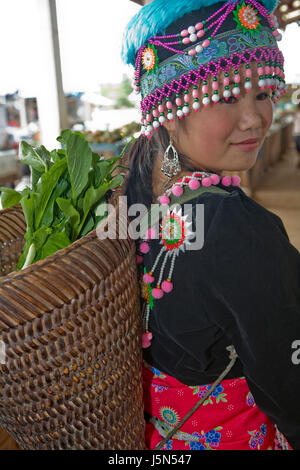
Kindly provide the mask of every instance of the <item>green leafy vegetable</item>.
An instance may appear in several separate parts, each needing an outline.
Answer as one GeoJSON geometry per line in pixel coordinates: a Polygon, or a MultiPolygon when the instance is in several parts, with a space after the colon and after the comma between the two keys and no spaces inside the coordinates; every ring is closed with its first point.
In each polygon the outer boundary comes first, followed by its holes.
{"type": "Polygon", "coordinates": [[[56,149],[49,151],[43,146],[35,148],[25,141],[21,141],[21,161],[30,166],[31,174],[32,188],[26,187],[23,191],[19,192],[10,188],[0,187],[2,208],[6,208],[21,203],[26,222],[25,245],[17,265],[17,270],[23,269],[33,263],[53,254],[69,245],[79,238],[84,236],[96,228],[100,221],[107,217],[107,203],[106,196],[109,191],[115,189],[122,184],[123,176],[115,172],[119,168],[127,168],[119,164],[128,146],[133,142],[134,138],[128,143],[120,156],[106,159],[93,152],[84,136],[79,132],[72,133],[69,129],[63,131],[57,139],[62,145],[64,149],[56,149]]]}

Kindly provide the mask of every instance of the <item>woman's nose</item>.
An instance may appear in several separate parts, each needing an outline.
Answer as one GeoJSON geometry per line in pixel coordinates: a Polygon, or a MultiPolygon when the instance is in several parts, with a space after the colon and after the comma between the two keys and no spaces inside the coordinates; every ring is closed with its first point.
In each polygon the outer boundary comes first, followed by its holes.
{"type": "Polygon", "coordinates": [[[240,101],[240,105],[239,122],[240,129],[244,131],[248,129],[257,129],[262,128],[263,124],[263,116],[261,112],[261,107],[258,106],[258,102],[256,99],[256,94],[250,92],[245,96],[243,100],[240,101]]]}

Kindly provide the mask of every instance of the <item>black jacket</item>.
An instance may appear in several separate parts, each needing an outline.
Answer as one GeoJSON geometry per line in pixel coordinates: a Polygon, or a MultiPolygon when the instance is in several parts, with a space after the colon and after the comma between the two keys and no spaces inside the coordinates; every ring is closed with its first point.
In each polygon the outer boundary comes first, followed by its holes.
{"type": "MultiPolygon", "coordinates": [[[[198,385],[210,383],[216,379],[229,362],[226,346],[234,344],[239,359],[227,378],[245,376],[258,407],[275,423],[294,449],[300,449],[300,367],[295,360],[296,352],[293,347],[298,339],[300,348],[300,254],[290,243],[281,219],[251,199],[239,188],[231,186],[225,188],[220,182],[219,187],[228,190],[228,194],[204,193],[189,202],[193,209],[193,231],[195,227],[196,204],[204,204],[204,243],[201,249],[180,253],[176,260],[173,278],[174,290],[159,300],[155,300],[153,309],[150,315],[149,328],[153,335],[151,347],[144,350],[144,358],[150,364],[187,385],[198,385]]],[[[144,256],[144,264],[149,271],[161,246],[158,240],[151,240],[150,252],[144,256]]]]}

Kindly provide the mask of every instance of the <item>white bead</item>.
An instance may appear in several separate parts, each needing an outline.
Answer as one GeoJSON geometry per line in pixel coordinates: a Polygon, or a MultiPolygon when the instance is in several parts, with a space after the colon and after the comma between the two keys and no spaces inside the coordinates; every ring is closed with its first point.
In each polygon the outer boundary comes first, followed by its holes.
{"type": "Polygon", "coordinates": [[[165,117],[164,116],[160,116],[159,118],[159,122],[162,123],[166,122],[165,121],[165,117]]]}
{"type": "Polygon", "coordinates": [[[200,106],[199,102],[194,102],[193,105],[192,104],[194,110],[196,110],[200,108],[200,106]]]}
{"type": "Polygon", "coordinates": [[[154,121],[153,124],[153,126],[156,130],[159,126],[159,122],[158,121],[154,121]]]}
{"type": "Polygon", "coordinates": [[[198,39],[196,34],[191,34],[190,37],[190,41],[192,42],[196,42],[197,40],[198,39]]]}
{"type": "Polygon", "coordinates": [[[183,111],[181,110],[177,110],[177,115],[178,117],[182,117],[183,115],[183,111]]]}
{"type": "Polygon", "coordinates": [[[240,94],[240,88],[238,86],[234,86],[233,90],[232,88],[232,93],[233,95],[237,95],[240,94]]]}
{"type": "Polygon", "coordinates": [[[167,117],[168,117],[169,120],[173,120],[174,118],[174,117],[173,113],[168,113],[167,117]]]}
{"type": "Polygon", "coordinates": [[[189,34],[192,34],[196,32],[196,30],[194,26],[190,26],[189,28],[188,26],[188,30],[189,34]]]}
{"type": "Polygon", "coordinates": [[[270,78],[267,78],[266,80],[267,86],[271,86],[272,83],[270,78]]]}
{"type": "Polygon", "coordinates": [[[182,110],[184,114],[188,114],[189,112],[189,107],[188,106],[184,106],[182,110]]]}
{"type": "Polygon", "coordinates": [[[203,51],[203,47],[201,45],[197,45],[195,48],[195,49],[197,53],[201,53],[203,51]]]}
{"type": "Polygon", "coordinates": [[[149,133],[153,131],[153,129],[152,125],[148,125],[147,128],[147,130],[149,133]]]}
{"type": "Polygon", "coordinates": [[[204,97],[202,100],[203,105],[208,105],[210,103],[210,99],[208,97],[204,97]]]}
{"type": "Polygon", "coordinates": [[[258,86],[261,88],[265,87],[265,83],[266,84],[264,79],[260,79],[258,82],[258,86]]]}
{"type": "Polygon", "coordinates": [[[141,126],[141,133],[144,134],[145,134],[146,130],[145,126],[143,126],[145,125],[141,126]]]}
{"type": "Polygon", "coordinates": [[[223,97],[228,98],[232,95],[231,94],[230,90],[224,90],[223,95],[223,97]]]}
{"type": "Polygon", "coordinates": [[[244,85],[245,89],[251,89],[252,88],[252,84],[251,81],[246,81],[244,85]]]}
{"type": "Polygon", "coordinates": [[[145,136],[149,136],[150,134],[150,133],[147,129],[144,134],[145,136]]]}
{"type": "Polygon", "coordinates": [[[214,102],[218,102],[219,100],[220,99],[218,94],[213,94],[212,97],[212,101],[214,102]]]}

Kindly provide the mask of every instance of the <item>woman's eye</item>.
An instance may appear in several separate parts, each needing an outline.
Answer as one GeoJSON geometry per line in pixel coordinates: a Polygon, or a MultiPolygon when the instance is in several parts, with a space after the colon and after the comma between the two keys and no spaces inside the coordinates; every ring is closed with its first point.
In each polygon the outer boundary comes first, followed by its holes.
{"type": "Polygon", "coordinates": [[[269,93],[265,92],[262,92],[264,93],[260,93],[260,94],[256,96],[261,100],[265,100],[266,98],[270,98],[270,97],[269,93]]]}
{"type": "Polygon", "coordinates": [[[237,100],[238,99],[233,96],[230,96],[227,100],[224,98],[220,99],[219,102],[221,103],[225,103],[232,104],[236,102],[237,100]]]}

